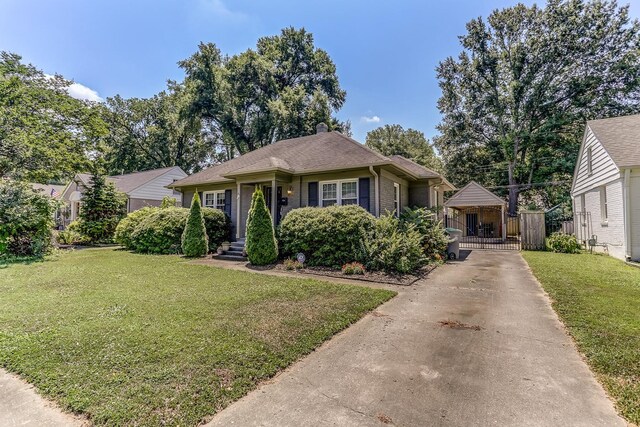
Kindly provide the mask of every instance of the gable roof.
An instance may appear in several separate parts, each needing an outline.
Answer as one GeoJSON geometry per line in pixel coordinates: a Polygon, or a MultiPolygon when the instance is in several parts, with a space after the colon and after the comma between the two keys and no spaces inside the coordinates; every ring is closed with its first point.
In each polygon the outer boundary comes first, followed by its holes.
{"type": "Polygon", "coordinates": [[[32,188],[37,191],[41,192],[43,194],[53,198],[58,199],[62,196],[62,194],[65,189],[65,185],[47,184],[31,183],[32,188]],[[57,193],[57,195],[53,195],[52,193],[57,193]]]}
{"type": "Polygon", "coordinates": [[[400,170],[412,179],[420,179],[413,171],[398,161],[395,161],[376,152],[354,140],[338,132],[320,132],[312,135],[278,141],[274,143],[250,152],[217,165],[212,166],[200,172],[175,182],[171,187],[183,187],[203,184],[232,182],[234,177],[239,175],[271,171],[280,171],[293,174],[300,174],[383,165],[391,165],[400,170]]]}
{"type": "MultiPolygon", "coordinates": [[[[127,194],[145,184],[163,175],[171,170],[176,168],[182,171],[180,167],[176,166],[167,167],[132,173],[128,174],[116,175],[106,177],[106,181],[115,184],[116,189],[127,194]]],[[[81,182],[86,187],[91,186],[91,174],[81,173],[77,173],[74,179],[81,182]]]]}
{"type": "Polygon", "coordinates": [[[496,195],[475,181],[471,181],[454,195],[445,202],[443,206],[452,208],[459,207],[486,206],[507,205],[506,201],[496,195]]]}
{"type": "Polygon", "coordinates": [[[588,121],[587,125],[591,130],[613,160],[618,168],[640,166],[640,114],[588,121]]]}

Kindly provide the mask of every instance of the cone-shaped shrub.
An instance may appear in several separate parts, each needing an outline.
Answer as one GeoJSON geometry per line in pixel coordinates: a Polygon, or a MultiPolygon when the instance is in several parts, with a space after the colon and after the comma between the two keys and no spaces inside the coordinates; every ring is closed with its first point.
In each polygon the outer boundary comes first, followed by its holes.
{"type": "Polygon", "coordinates": [[[277,260],[278,254],[277,245],[271,216],[267,208],[263,194],[260,189],[256,189],[252,197],[252,202],[247,221],[246,242],[246,250],[248,258],[251,264],[258,265],[265,265],[273,263],[277,260]]]}
{"type": "Polygon", "coordinates": [[[181,241],[183,254],[188,257],[198,257],[206,255],[208,252],[208,238],[206,232],[205,225],[200,204],[200,199],[197,192],[195,192],[192,200],[188,218],[183,232],[181,241]]]}

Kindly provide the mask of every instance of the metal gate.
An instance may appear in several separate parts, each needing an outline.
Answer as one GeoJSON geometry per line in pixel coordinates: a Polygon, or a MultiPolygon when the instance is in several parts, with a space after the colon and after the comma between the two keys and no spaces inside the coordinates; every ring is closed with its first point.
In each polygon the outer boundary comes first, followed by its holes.
{"type": "Polygon", "coordinates": [[[520,227],[520,221],[519,216],[511,217],[503,214],[502,210],[498,207],[473,207],[458,211],[456,215],[445,217],[445,226],[462,230],[462,236],[460,242],[460,248],[465,249],[521,250],[520,227]]]}

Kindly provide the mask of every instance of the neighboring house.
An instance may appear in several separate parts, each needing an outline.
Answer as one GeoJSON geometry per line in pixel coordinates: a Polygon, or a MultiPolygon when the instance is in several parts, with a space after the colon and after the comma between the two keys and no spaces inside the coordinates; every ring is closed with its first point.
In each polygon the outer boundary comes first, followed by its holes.
{"type": "Polygon", "coordinates": [[[358,204],[376,216],[386,212],[398,212],[407,206],[435,207],[443,202],[443,192],[455,189],[441,175],[400,156],[386,157],[337,132],[328,132],[325,124],[319,124],[314,135],[280,141],[202,171],[174,183],[171,187],[181,191],[183,206],[189,206],[195,191],[199,192],[203,206],[221,209],[231,218],[236,238],[243,238],[252,195],[256,187],[262,188],[275,225],[289,212],[297,207],[358,204]]]}
{"type": "Polygon", "coordinates": [[[446,222],[447,226],[462,230],[464,236],[472,236],[482,238],[497,238],[505,240],[507,236],[507,227],[506,212],[507,202],[478,183],[472,181],[464,187],[446,201],[444,205],[448,213],[446,222]]]}
{"type": "MultiPolygon", "coordinates": [[[[31,187],[35,190],[51,198],[56,200],[60,200],[65,187],[64,185],[47,184],[31,183],[31,187]]],[[[64,221],[64,210],[57,208],[53,216],[55,223],[55,227],[57,228],[63,225],[64,221]]]]}
{"type": "Polygon", "coordinates": [[[608,251],[610,255],[623,260],[640,260],[640,114],[606,119],[588,121],[575,168],[571,192],[575,217],[574,229],[578,239],[586,243],[591,239],[596,239],[598,245],[596,249],[608,251]]]}
{"type": "MultiPolygon", "coordinates": [[[[131,212],[147,206],[160,206],[163,198],[168,196],[176,199],[179,205],[181,201],[181,194],[169,188],[169,184],[188,176],[179,166],[176,166],[121,175],[110,176],[105,180],[114,184],[117,190],[127,194],[127,212],[131,212]]],[[[79,212],[81,208],[83,193],[91,184],[91,174],[77,174],[67,186],[62,193],[62,200],[66,203],[65,220],[65,225],[78,218],[79,212]]]]}

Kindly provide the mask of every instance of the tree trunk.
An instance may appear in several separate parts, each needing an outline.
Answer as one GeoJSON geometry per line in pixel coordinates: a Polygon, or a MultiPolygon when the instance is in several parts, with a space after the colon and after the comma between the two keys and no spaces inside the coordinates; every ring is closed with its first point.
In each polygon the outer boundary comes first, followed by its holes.
{"type": "Polygon", "coordinates": [[[515,162],[510,162],[508,169],[509,195],[508,193],[508,212],[509,216],[516,216],[519,196],[520,191],[514,175],[515,166],[515,162]]]}

